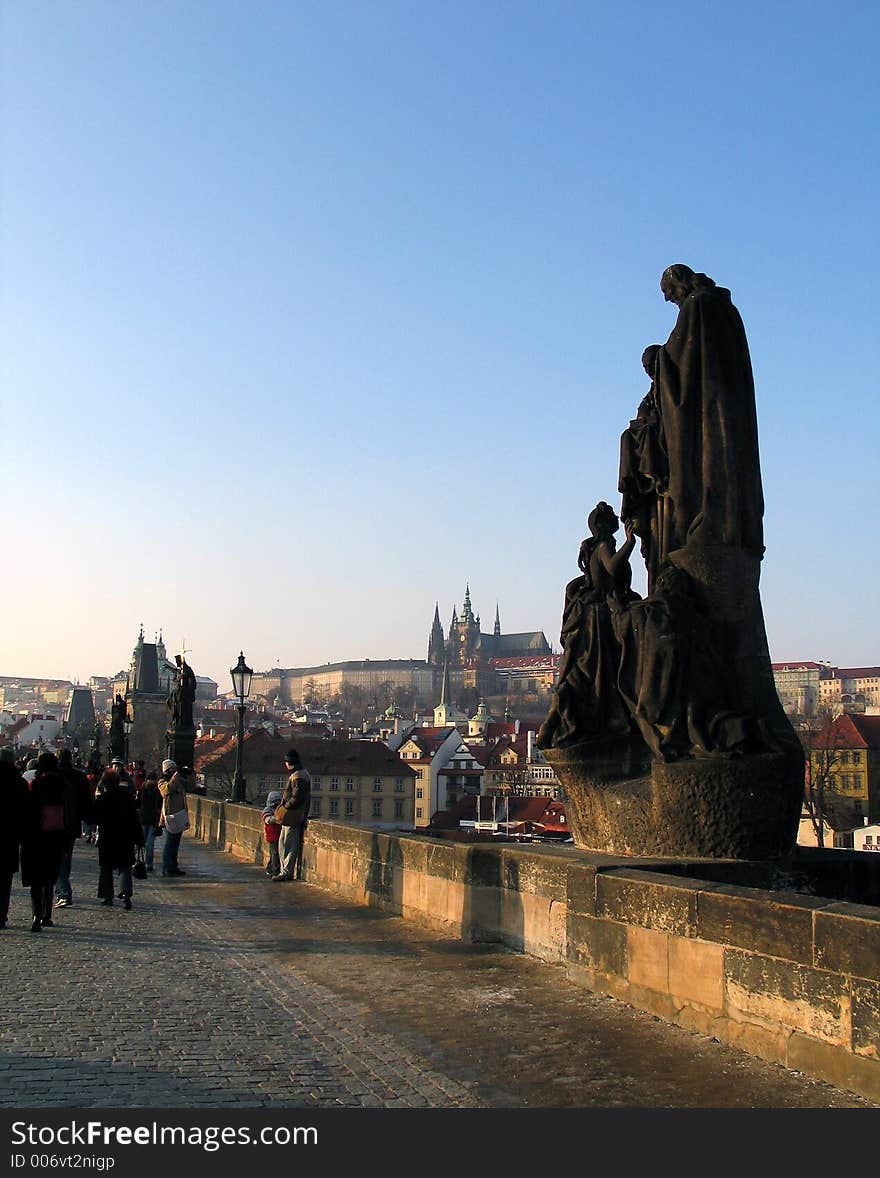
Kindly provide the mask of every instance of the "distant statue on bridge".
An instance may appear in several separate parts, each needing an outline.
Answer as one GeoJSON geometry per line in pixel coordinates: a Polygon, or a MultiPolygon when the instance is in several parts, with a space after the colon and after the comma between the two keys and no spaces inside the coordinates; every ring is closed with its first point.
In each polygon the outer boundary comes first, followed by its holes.
{"type": "Polygon", "coordinates": [[[127,713],[127,705],[125,699],[117,692],[111,710],[111,720],[109,732],[109,745],[111,757],[117,756],[121,758],[125,757],[125,736],[124,723],[127,713]]]}
{"type": "Polygon", "coordinates": [[[177,664],[177,672],[175,686],[168,698],[168,705],[171,712],[171,728],[175,731],[187,730],[193,728],[194,724],[193,715],[193,703],[195,698],[197,683],[195,675],[190,666],[186,662],[184,656],[179,654],[174,657],[177,664]]]}

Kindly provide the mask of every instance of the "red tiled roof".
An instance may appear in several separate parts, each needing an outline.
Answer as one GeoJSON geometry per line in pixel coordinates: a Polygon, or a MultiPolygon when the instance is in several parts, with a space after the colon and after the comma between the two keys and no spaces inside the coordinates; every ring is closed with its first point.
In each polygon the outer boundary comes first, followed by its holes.
{"type": "Polygon", "coordinates": [[[849,717],[857,731],[868,747],[880,749],[880,716],[871,716],[859,714],[850,714],[849,717]]]}
{"type": "Polygon", "coordinates": [[[488,749],[484,746],[471,744],[466,742],[466,746],[471,756],[480,766],[485,767],[488,762],[488,749]]]}
{"type": "MultiPolygon", "coordinates": [[[[382,742],[296,736],[293,742],[287,737],[273,736],[261,728],[245,734],[243,753],[244,768],[247,773],[262,772],[280,775],[287,775],[283,757],[292,744],[300,753],[305,768],[312,774],[350,773],[354,775],[399,776],[413,775],[414,771],[382,742]]],[[[234,769],[236,753],[236,740],[232,739],[220,750],[204,758],[200,771],[214,774],[231,773],[234,769]]]]}
{"type": "Polygon", "coordinates": [[[825,669],[823,665],[816,662],[806,661],[797,661],[793,662],[789,662],[771,663],[772,671],[797,670],[815,669],[820,671],[825,669]]]}
{"type": "Polygon", "coordinates": [[[880,677],[880,667],[874,667],[852,668],[840,668],[839,673],[841,678],[869,678],[880,677]]]}
{"type": "Polygon", "coordinates": [[[496,739],[504,735],[515,735],[518,721],[494,721],[487,726],[486,733],[487,739],[496,739]]]}
{"type": "MultiPolygon", "coordinates": [[[[569,832],[569,825],[564,821],[565,809],[561,802],[541,797],[510,797],[502,799],[495,800],[494,815],[496,821],[523,822],[541,826],[548,830],[569,832]]],[[[477,811],[477,797],[472,795],[461,799],[448,809],[449,820],[455,824],[462,819],[475,819],[477,811]]],[[[492,800],[484,796],[480,798],[480,816],[483,821],[491,820],[493,811],[492,800]]]]}
{"type": "Polygon", "coordinates": [[[825,725],[820,732],[813,737],[812,747],[817,749],[880,748],[880,716],[871,716],[849,713],[844,713],[825,725]]]}

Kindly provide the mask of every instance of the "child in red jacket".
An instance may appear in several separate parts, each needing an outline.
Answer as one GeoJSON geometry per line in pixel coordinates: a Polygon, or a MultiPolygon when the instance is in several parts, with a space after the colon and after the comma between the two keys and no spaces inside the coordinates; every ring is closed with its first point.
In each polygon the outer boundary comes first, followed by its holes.
{"type": "Polygon", "coordinates": [[[266,805],[261,814],[264,826],[264,837],[268,852],[269,858],[265,874],[270,877],[276,875],[280,872],[280,865],[278,843],[281,831],[281,826],[275,822],[274,815],[275,810],[282,800],[282,795],[280,791],[272,791],[267,798],[266,805]]]}

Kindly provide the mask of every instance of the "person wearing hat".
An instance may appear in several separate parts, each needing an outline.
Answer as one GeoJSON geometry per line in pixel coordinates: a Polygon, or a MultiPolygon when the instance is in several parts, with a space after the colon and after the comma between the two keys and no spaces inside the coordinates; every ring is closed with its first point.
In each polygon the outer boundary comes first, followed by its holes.
{"type": "Polygon", "coordinates": [[[281,827],[274,817],[275,810],[282,801],[282,792],[276,790],[269,793],[266,800],[266,806],[260,814],[264,825],[264,838],[268,854],[268,861],[265,874],[272,877],[280,873],[280,865],[278,845],[281,827]]]}
{"type": "Polygon", "coordinates": [[[281,820],[281,831],[279,841],[280,871],[272,877],[273,882],[285,882],[298,878],[301,867],[302,841],[310,804],[311,780],[309,773],[302,765],[301,759],[296,749],[290,748],[285,757],[286,767],[291,771],[281,799],[285,812],[281,820]]]}
{"type": "Polygon", "coordinates": [[[119,755],[112,758],[110,765],[111,770],[117,774],[120,787],[124,789],[128,789],[133,795],[135,791],[134,786],[131,776],[125,766],[123,759],[119,755]]]}
{"type": "Polygon", "coordinates": [[[163,800],[162,814],[165,827],[165,835],[162,860],[162,876],[181,876],[187,874],[178,866],[178,852],[184,829],[189,825],[187,808],[186,791],[195,780],[191,769],[185,766],[178,769],[176,762],[171,759],[165,759],[162,764],[162,773],[158,782],[158,788],[163,800]],[[177,817],[182,812],[184,816],[184,823],[178,830],[172,831],[168,825],[169,816],[177,817]]]}
{"type": "Polygon", "coordinates": [[[19,868],[19,849],[28,801],[27,787],[15,762],[15,753],[11,747],[0,748],[0,929],[7,928],[7,923],[13,877],[19,868]]]}

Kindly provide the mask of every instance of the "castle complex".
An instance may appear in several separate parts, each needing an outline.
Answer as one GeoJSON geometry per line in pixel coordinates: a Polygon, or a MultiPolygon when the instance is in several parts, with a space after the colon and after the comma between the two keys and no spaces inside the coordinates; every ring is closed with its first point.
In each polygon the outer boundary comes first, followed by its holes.
{"type": "Polygon", "coordinates": [[[439,613],[439,602],[435,607],[435,615],[429,639],[427,660],[430,665],[442,667],[447,660],[451,668],[464,667],[478,663],[489,664],[492,659],[551,655],[550,647],[542,631],[507,634],[502,634],[499,610],[497,606],[493,631],[490,635],[481,631],[480,615],[473,612],[468,584],[460,616],[453,607],[448,635],[445,639],[439,613]]]}
{"type": "Polygon", "coordinates": [[[539,682],[542,689],[552,686],[558,661],[542,631],[503,634],[497,605],[493,633],[482,633],[479,614],[474,613],[467,585],[460,615],[454,606],[448,632],[444,633],[437,603],[430,633],[426,660],[359,660],[300,668],[275,669],[253,675],[252,692],[271,701],[277,697],[282,704],[300,705],[318,696],[337,698],[348,687],[359,689],[377,703],[400,692],[409,692],[417,705],[433,707],[439,698],[445,666],[449,667],[449,685],[455,698],[468,691],[487,696],[508,693],[515,681],[520,691],[539,682]]]}

